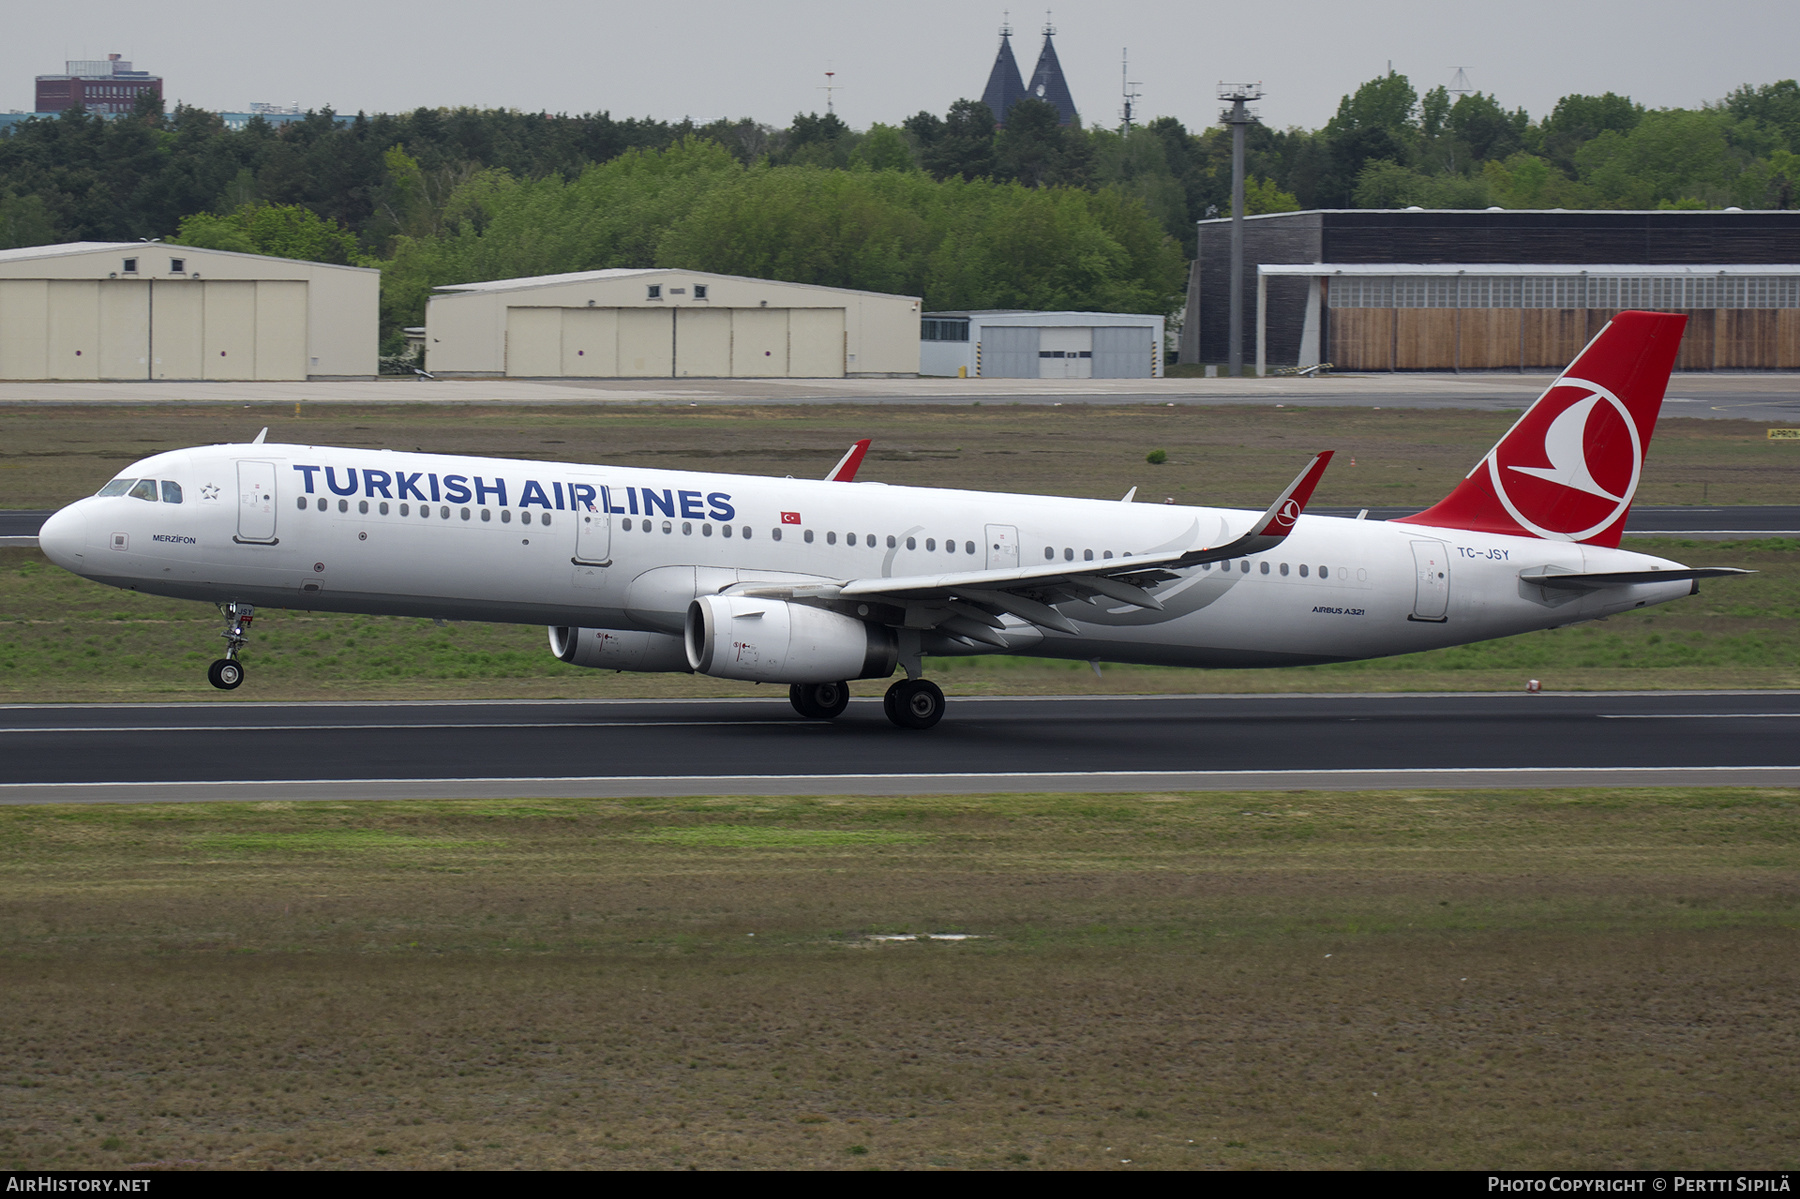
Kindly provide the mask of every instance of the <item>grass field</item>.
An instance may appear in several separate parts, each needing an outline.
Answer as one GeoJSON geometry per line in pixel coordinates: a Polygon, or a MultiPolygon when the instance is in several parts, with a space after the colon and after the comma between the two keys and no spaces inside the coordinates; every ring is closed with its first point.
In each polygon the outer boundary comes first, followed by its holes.
{"type": "Polygon", "coordinates": [[[16,807],[0,810],[0,1164],[15,1168],[142,1166],[1099,1167],[1793,1168],[1800,1163],[1800,855],[1791,790],[1188,795],[16,807]],[[907,934],[967,934],[968,940],[881,940],[907,934]]]}
{"type": "MultiPolygon", "coordinates": [[[[1445,494],[1513,419],[1512,415],[1451,410],[895,404],[878,406],[620,407],[429,405],[223,408],[219,406],[0,406],[0,507],[52,507],[89,493],[128,461],[166,448],[248,436],[267,423],[275,440],[817,476],[858,436],[876,438],[864,477],[898,483],[1114,497],[1137,485],[1144,497],[1263,506],[1315,448],[1340,450],[1316,500],[1321,504],[1425,505],[1445,494]],[[1154,468],[1143,460],[1150,448],[1165,448],[1170,462],[1154,468]]],[[[1766,572],[1751,580],[1709,585],[1703,597],[1605,622],[1483,645],[1367,663],[1282,671],[1189,671],[1111,666],[1097,679],[1085,665],[999,657],[934,662],[933,674],[952,694],[1513,689],[1534,676],[1553,689],[1800,686],[1800,546],[1779,540],[1730,545],[1633,540],[1632,545],[1698,565],[1744,565],[1766,572]]],[[[541,629],[264,611],[247,655],[252,681],[232,699],[664,696],[750,694],[752,687],[699,677],[595,674],[550,659],[541,629]]],[[[205,664],[218,655],[218,621],[207,606],[163,601],[86,584],[45,565],[31,550],[0,555],[0,698],[47,701],[220,698],[203,680],[205,664]]],[[[1641,503],[1792,502],[1800,476],[1800,449],[1745,421],[1663,420],[1639,495],[1641,503]]]]}

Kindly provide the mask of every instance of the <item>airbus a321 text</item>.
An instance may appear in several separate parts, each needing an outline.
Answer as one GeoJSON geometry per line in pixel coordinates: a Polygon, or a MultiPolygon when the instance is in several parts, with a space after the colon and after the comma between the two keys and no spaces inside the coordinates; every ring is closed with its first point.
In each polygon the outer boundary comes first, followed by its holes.
{"type": "Polygon", "coordinates": [[[943,692],[922,675],[927,656],[993,653],[1198,667],[1284,666],[1395,655],[1570,624],[1688,596],[1700,578],[1745,572],[1696,568],[1618,548],[1686,319],[1680,315],[1625,311],[1614,318],[1448,497],[1420,515],[1382,523],[1302,514],[1331,456],[1321,452],[1263,512],[855,483],[862,442],[822,481],[262,443],[230,444],[155,454],[49,519],[39,535],[43,552],[66,570],[118,588],[218,603],[226,617],[226,653],[209,670],[214,686],[234,689],[245,677],[241,652],[258,606],[548,625],[550,652],[573,665],[613,670],[687,672],[786,685],[801,716],[830,719],[845,710],[849,680],[905,676],[886,690],[886,715],[902,728],[931,728],[944,713],[943,692]]]}

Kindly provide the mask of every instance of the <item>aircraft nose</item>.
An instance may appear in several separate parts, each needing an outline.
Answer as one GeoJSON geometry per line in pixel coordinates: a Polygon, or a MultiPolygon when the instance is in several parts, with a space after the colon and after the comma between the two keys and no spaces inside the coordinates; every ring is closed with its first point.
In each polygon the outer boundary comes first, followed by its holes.
{"type": "Polygon", "coordinates": [[[45,522],[38,534],[39,547],[52,562],[65,569],[79,573],[86,548],[86,533],[88,515],[81,501],[53,513],[45,522]]]}

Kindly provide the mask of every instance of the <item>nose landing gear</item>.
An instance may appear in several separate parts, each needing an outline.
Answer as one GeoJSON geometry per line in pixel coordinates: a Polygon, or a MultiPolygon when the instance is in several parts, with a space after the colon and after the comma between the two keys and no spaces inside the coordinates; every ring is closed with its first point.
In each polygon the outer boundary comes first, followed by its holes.
{"type": "Polygon", "coordinates": [[[219,608],[226,621],[226,629],[221,635],[227,643],[224,657],[213,662],[208,670],[208,680],[216,689],[233,690],[242,683],[245,673],[244,666],[236,657],[247,641],[247,629],[254,619],[254,606],[234,601],[220,604],[219,608]]]}

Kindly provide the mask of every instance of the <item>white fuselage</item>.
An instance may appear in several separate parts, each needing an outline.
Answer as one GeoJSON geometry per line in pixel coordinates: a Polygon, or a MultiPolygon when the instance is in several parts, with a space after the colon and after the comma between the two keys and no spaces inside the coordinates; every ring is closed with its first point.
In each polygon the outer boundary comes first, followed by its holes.
{"type": "MultiPolygon", "coordinates": [[[[276,444],[236,444],[156,454],[121,473],[179,484],[181,503],[113,495],[82,500],[51,517],[40,543],[57,564],[98,582],[165,596],[276,607],[679,634],[689,601],[743,581],[864,579],[1037,565],[1222,545],[1249,528],[1259,514],[1245,511],[967,491],[276,444]]],[[[1624,550],[1407,524],[1306,516],[1277,550],[1186,571],[1155,589],[1162,611],[1098,600],[1057,606],[1079,628],[1078,636],[1008,621],[1010,653],[1181,666],[1271,666],[1375,657],[1472,642],[1595,618],[1688,595],[1688,580],[1558,592],[1520,580],[1521,571],[1547,566],[1587,572],[1663,569],[1677,564],[1624,550]]],[[[1001,652],[952,642],[930,652],[1001,652]]]]}

